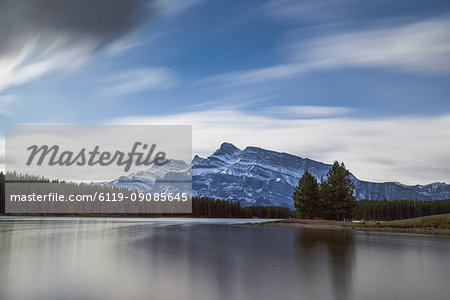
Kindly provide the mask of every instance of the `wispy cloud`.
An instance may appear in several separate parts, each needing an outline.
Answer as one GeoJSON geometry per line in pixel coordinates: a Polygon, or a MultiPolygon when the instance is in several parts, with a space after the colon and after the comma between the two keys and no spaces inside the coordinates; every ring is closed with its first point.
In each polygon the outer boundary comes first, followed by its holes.
{"type": "Polygon", "coordinates": [[[107,86],[99,90],[99,94],[110,97],[114,97],[145,91],[160,89],[166,89],[174,86],[177,81],[176,77],[173,72],[166,68],[161,67],[159,68],[142,68],[125,71],[121,73],[103,79],[107,86]]]}
{"type": "Polygon", "coordinates": [[[205,156],[210,154],[224,141],[230,141],[241,147],[253,145],[291,153],[329,163],[336,159],[345,162],[355,175],[361,179],[377,181],[398,181],[409,184],[426,183],[437,181],[450,181],[450,166],[441,163],[447,160],[450,146],[450,115],[438,117],[415,117],[372,119],[362,119],[338,117],[298,119],[288,119],[236,110],[218,110],[209,110],[162,116],[135,116],[112,120],[107,123],[120,124],[193,124],[193,153],[205,156]]]}
{"type": "Polygon", "coordinates": [[[28,40],[18,53],[4,56],[0,58],[0,91],[7,88],[25,83],[38,78],[53,71],[62,70],[74,70],[86,61],[97,46],[96,44],[87,42],[79,44],[68,42],[66,37],[61,36],[59,37],[53,37],[51,42],[48,42],[47,46],[41,48],[40,43],[37,39],[28,40]]]}
{"type": "Polygon", "coordinates": [[[324,0],[306,0],[302,1],[290,0],[268,0],[262,7],[262,11],[267,14],[274,17],[285,20],[288,19],[297,21],[312,20],[317,21],[317,19],[331,19],[336,17],[336,11],[339,10],[342,14],[343,6],[357,2],[360,6],[362,1],[346,0],[336,0],[332,1],[324,0]]]}
{"type": "Polygon", "coordinates": [[[154,42],[159,39],[171,34],[173,32],[167,31],[156,33],[150,36],[147,34],[145,34],[145,31],[141,29],[142,30],[137,30],[113,42],[105,48],[105,53],[112,56],[118,55],[126,52],[131,49],[136,48],[149,43],[154,42]]]}
{"type": "Polygon", "coordinates": [[[151,39],[147,38],[144,38],[142,33],[138,32],[134,32],[134,33],[127,35],[120,39],[112,43],[108,46],[107,46],[105,50],[106,54],[110,55],[112,56],[121,54],[129,50],[143,45],[149,43],[151,39]]]}
{"type": "Polygon", "coordinates": [[[403,26],[379,29],[375,29],[353,32],[345,32],[312,39],[305,41],[298,41],[288,45],[292,51],[287,63],[261,68],[233,72],[210,77],[199,82],[200,84],[211,83],[218,83],[225,86],[261,83],[276,80],[287,80],[308,72],[326,69],[347,68],[379,68],[419,74],[448,74],[450,70],[450,20],[441,18],[418,22],[403,26]]]}
{"type": "Polygon", "coordinates": [[[162,11],[162,13],[171,16],[177,15],[183,13],[183,12],[205,0],[156,0],[155,2],[150,5],[162,11]]]}
{"type": "Polygon", "coordinates": [[[230,95],[221,95],[220,97],[216,97],[212,100],[194,104],[183,108],[190,111],[195,110],[212,108],[217,109],[237,109],[247,107],[249,107],[258,103],[266,102],[272,100],[277,97],[273,96],[261,95],[254,93],[246,93],[242,92],[238,94],[234,93],[230,95]]]}
{"type": "Polygon", "coordinates": [[[269,114],[286,118],[320,118],[342,116],[347,116],[353,112],[354,112],[354,109],[346,107],[319,106],[295,105],[288,105],[286,106],[276,106],[267,108],[266,111],[269,114]]]}
{"type": "Polygon", "coordinates": [[[317,39],[306,43],[299,43],[295,49],[299,60],[321,62],[332,67],[383,67],[418,73],[441,72],[450,72],[450,19],[442,19],[419,22],[397,28],[383,29],[341,34],[317,39]]]}
{"type": "Polygon", "coordinates": [[[17,1],[2,1],[0,11],[0,18],[2,25],[0,32],[0,91],[9,87],[25,83],[38,78],[51,72],[61,70],[73,70],[90,58],[96,51],[131,32],[151,13],[146,6],[147,1],[135,0],[121,0],[108,3],[106,9],[105,2],[101,0],[84,1],[68,0],[63,2],[47,1],[36,2],[19,0],[17,1]]]}
{"type": "Polygon", "coordinates": [[[278,80],[289,79],[309,70],[312,68],[311,64],[295,63],[283,64],[269,67],[247,70],[232,72],[214,76],[201,80],[195,83],[200,85],[214,83],[219,83],[225,86],[239,85],[259,83],[274,80],[278,80]]]}
{"type": "Polygon", "coordinates": [[[13,94],[3,94],[5,95],[0,95],[0,115],[3,115],[11,113],[11,107],[18,104],[20,101],[19,97],[17,95],[13,94]]]}

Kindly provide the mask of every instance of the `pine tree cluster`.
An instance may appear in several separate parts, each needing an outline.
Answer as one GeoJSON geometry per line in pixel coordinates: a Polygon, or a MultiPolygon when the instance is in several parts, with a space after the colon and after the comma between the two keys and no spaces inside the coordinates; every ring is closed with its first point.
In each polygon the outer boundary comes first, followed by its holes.
{"type": "Polygon", "coordinates": [[[299,217],[309,219],[347,220],[351,218],[356,202],[354,195],[354,186],[350,177],[350,173],[346,168],[344,164],[335,161],[324,180],[323,178],[319,184],[316,178],[306,171],[300,179],[294,191],[292,198],[299,217]]]}

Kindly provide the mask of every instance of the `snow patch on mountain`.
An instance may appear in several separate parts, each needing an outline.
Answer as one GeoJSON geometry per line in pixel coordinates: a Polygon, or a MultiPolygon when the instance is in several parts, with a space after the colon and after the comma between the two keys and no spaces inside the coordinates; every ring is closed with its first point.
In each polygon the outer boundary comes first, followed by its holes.
{"type": "MultiPolygon", "coordinates": [[[[188,179],[192,174],[192,190],[193,196],[202,196],[240,202],[243,206],[256,205],[265,205],[284,206],[293,208],[292,193],[300,178],[306,170],[319,180],[325,177],[331,165],[285,153],[277,152],[255,147],[247,147],[242,150],[230,143],[223,143],[211,156],[204,158],[196,155],[193,159],[191,164],[181,161],[172,161],[164,167],[157,167],[153,166],[149,170],[123,176],[116,180],[108,183],[108,185],[124,187],[143,192],[151,191],[164,180],[170,178],[188,179]]],[[[450,198],[450,185],[443,183],[434,183],[426,185],[409,186],[396,182],[375,183],[359,180],[351,173],[351,178],[355,185],[355,196],[357,200],[397,200],[409,199],[414,200],[437,200],[450,198]]]]}

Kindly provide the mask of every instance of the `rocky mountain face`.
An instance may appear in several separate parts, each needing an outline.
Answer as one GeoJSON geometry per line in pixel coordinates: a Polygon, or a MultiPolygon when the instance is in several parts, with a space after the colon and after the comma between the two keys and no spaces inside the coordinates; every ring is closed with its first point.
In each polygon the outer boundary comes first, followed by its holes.
{"type": "MultiPolygon", "coordinates": [[[[229,143],[223,143],[212,155],[206,158],[195,156],[192,162],[192,188],[194,196],[202,196],[240,202],[243,206],[256,205],[267,205],[284,206],[294,208],[291,196],[295,187],[303,173],[307,170],[318,179],[325,177],[331,165],[285,153],[271,151],[256,147],[248,147],[242,150],[229,143]]],[[[371,200],[401,200],[405,199],[432,200],[450,199],[450,185],[443,183],[434,183],[427,185],[408,186],[395,182],[376,183],[359,180],[352,175],[352,179],[355,185],[355,195],[358,200],[366,199],[371,200]]],[[[183,178],[188,172],[188,166],[178,162],[156,171],[151,169],[147,171],[120,178],[111,184],[142,191],[151,191],[154,183],[165,178],[175,176],[174,173],[181,172],[183,178]]]]}

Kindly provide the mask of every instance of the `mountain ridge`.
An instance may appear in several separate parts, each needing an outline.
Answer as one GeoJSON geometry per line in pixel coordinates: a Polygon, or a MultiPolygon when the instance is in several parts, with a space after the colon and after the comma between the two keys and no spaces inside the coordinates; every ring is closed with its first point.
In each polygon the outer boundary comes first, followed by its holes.
{"type": "MultiPolygon", "coordinates": [[[[307,169],[318,180],[325,177],[331,165],[325,163],[283,152],[278,152],[253,146],[249,146],[242,150],[230,143],[224,142],[213,154],[205,158],[195,155],[191,163],[192,169],[192,186],[193,196],[200,196],[240,202],[243,206],[256,205],[269,205],[293,207],[291,195],[300,178],[307,169]]],[[[360,180],[351,173],[351,178],[355,185],[355,196],[357,200],[423,200],[428,201],[446,199],[450,198],[450,185],[440,182],[436,182],[425,185],[408,186],[397,182],[385,182],[379,183],[360,180]]],[[[121,177],[120,186],[127,187],[125,178],[121,177]]],[[[138,179],[146,178],[141,172],[138,179]]],[[[128,177],[137,175],[132,173],[128,177]]],[[[186,172],[185,167],[181,172],[186,172]]]]}

